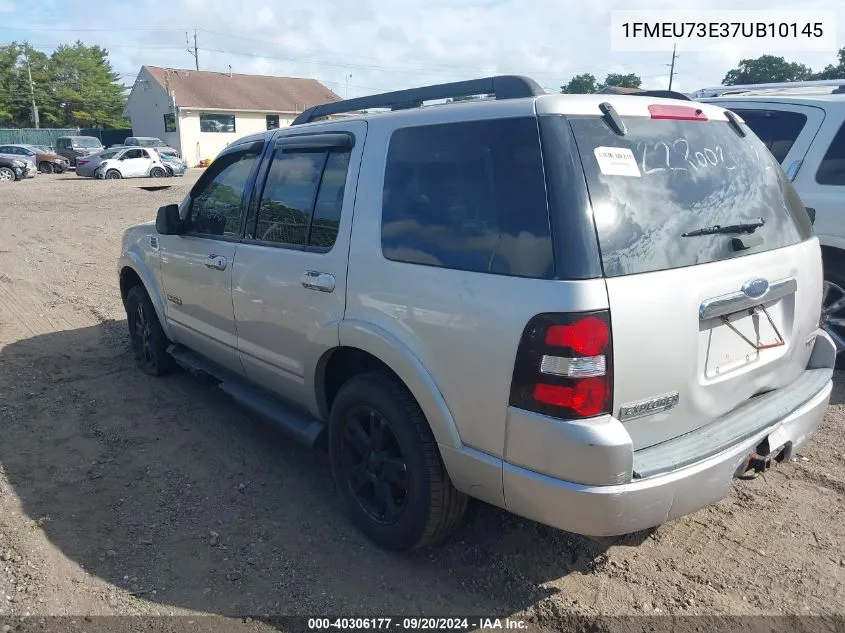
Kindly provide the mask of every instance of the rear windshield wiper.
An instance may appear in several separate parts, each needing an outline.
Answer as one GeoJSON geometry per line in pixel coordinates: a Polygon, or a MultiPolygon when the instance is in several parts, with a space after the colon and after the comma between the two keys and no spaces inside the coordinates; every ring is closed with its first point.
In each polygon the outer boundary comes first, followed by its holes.
{"type": "Polygon", "coordinates": [[[717,234],[739,234],[746,233],[751,234],[758,228],[762,227],[766,222],[761,218],[759,218],[750,222],[727,225],[716,225],[693,230],[682,234],[682,237],[690,237],[717,234]]]}

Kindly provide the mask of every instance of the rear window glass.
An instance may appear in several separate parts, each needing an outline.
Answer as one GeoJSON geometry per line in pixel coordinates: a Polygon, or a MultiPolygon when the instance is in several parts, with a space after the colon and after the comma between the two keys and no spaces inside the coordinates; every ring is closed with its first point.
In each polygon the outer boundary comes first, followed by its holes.
{"type": "Polygon", "coordinates": [[[390,260],[462,270],[538,278],[551,278],[555,272],[544,177],[537,122],[536,118],[512,118],[421,126],[395,130],[389,144],[383,193],[382,242],[384,256],[390,260]]]}
{"type": "Polygon", "coordinates": [[[709,263],[795,244],[811,234],[809,219],[794,189],[778,163],[754,135],[740,136],[725,122],[676,121],[626,118],[627,134],[619,137],[599,117],[570,120],[585,172],[594,214],[605,275],[611,277],[709,263]],[[762,238],[763,243],[744,250],[733,250],[732,243],[735,233],[683,237],[684,233],[707,227],[753,222],[759,218],[766,223],[753,234],[762,238]]]}
{"type": "Polygon", "coordinates": [[[824,185],[832,185],[845,186],[845,123],[839,130],[830,145],[819,167],[816,177],[818,183],[824,185]]]}
{"type": "Polygon", "coordinates": [[[740,116],[771,152],[779,163],[783,162],[803,129],[807,121],[806,115],[797,112],[753,109],[732,109],[740,116]]]}

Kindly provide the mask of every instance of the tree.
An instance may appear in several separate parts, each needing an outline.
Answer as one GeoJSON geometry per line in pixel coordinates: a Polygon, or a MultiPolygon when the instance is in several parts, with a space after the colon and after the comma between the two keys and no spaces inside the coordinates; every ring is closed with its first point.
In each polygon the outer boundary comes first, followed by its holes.
{"type": "Polygon", "coordinates": [[[108,51],[98,46],[86,47],[80,40],[74,46],[60,45],[50,58],[51,74],[56,102],[62,125],[84,127],[122,127],[126,124],[123,114],[124,101],[123,86],[118,82],[119,76],[114,72],[108,59],[108,51]]]}
{"type": "Polygon", "coordinates": [[[603,86],[609,86],[629,88],[640,88],[642,81],[640,77],[633,73],[627,74],[612,73],[607,75],[603,86]]]}
{"type": "Polygon", "coordinates": [[[794,62],[788,62],[782,57],[766,55],[753,59],[741,59],[738,68],[729,71],[721,83],[728,86],[734,85],[785,82],[808,80],[812,75],[812,69],[802,64],[794,62]]]}
{"type": "Polygon", "coordinates": [[[812,79],[822,80],[841,79],[845,78],[845,48],[841,48],[838,53],[838,65],[828,65],[821,71],[813,75],[812,79]]]}
{"type": "Polygon", "coordinates": [[[597,92],[598,86],[594,75],[588,73],[585,73],[574,76],[566,85],[561,86],[561,93],[568,94],[588,94],[597,92]]]}
{"type": "Polygon", "coordinates": [[[44,53],[33,49],[26,43],[11,43],[0,47],[0,125],[15,127],[33,127],[32,102],[33,94],[39,111],[40,125],[44,127],[79,127],[86,126],[123,127],[127,124],[122,115],[124,105],[123,86],[118,83],[118,76],[112,72],[105,49],[98,47],[86,47],[79,41],[73,46],[61,46],[49,57],[44,53]],[[32,88],[29,81],[30,72],[32,77],[32,88]]]}

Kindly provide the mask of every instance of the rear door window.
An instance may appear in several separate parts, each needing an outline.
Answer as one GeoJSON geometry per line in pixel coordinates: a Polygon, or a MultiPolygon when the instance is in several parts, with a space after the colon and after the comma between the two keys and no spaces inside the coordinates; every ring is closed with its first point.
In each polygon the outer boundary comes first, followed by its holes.
{"type": "Polygon", "coordinates": [[[743,109],[733,108],[733,111],[743,118],[747,124],[761,140],[774,156],[779,163],[783,162],[807,123],[807,115],[798,112],[761,109],[743,109]]]}
{"type": "Polygon", "coordinates": [[[554,274],[553,251],[537,122],[536,118],[512,118],[431,125],[398,129],[391,136],[386,164],[382,208],[382,247],[384,256],[389,260],[461,270],[550,279],[554,274]]]}
{"type": "Polygon", "coordinates": [[[708,263],[792,245],[810,236],[812,228],[800,199],[778,163],[758,138],[751,134],[741,137],[725,122],[677,121],[626,117],[627,135],[617,135],[599,117],[570,120],[584,169],[594,214],[605,276],[618,276],[708,263]],[[702,228],[753,222],[759,219],[765,223],[753,233],[762,238],[763,244],[743,250],[733,250],[732,239],[738,235],[721,234],[689,236],[683,234],[702,228]]]}
{"type": "Polygon", "coordinates": [[[845,124],[843,124],[833,139],[820,165],[816,175],[816,179],[819,184],[826,185],[845,186],[845,124]]]}

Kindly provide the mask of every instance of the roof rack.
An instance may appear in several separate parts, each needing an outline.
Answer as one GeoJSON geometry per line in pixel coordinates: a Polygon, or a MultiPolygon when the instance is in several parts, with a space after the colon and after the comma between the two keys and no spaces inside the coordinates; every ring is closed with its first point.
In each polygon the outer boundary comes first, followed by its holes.
{"type": "Polygon", "coordinates": [[[696,98],[716,97],[731,94],[737,95],[763,93],[770,91],[782,91],[798,90],[808,88],[831,88],[834,94],[845,93],[845,79],[835,79],[833,80],[822,80],[749,84],[725,86],[701,89],[695,92],[696,98]]]}
{"type": "Polygon", "coordinates": [[[298,115],[290,125],[304,124],[329,115],[353,112],[373,108],[389,108],[393,110],[407,109],[421,106],[424,101],[492,94],[497,100],[522,98],[548,94],[541,86],[531,79],[523,76],[503,75],[485,78],[428,86],[391,92],[321,104],[307,109],[298,115]]]}

